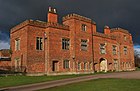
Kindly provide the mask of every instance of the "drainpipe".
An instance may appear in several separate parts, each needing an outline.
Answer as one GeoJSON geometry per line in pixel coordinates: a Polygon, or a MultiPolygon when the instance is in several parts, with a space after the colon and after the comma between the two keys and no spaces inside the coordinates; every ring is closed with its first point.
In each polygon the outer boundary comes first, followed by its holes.
{"type": "MultiPolygon", "coordinates": [[[[74,64],[75,68],[74,66],[75,69],[75,73],[77,73],[77,71],[76,66],[77,68],[76,59],[76,54],[75,56],[76,52],[75,54],[76,50],[75,52],[76,48],[76,26],[75,26],[74,33],[74,44],[73,49],[74,53],[73,51],[74,55],[73,53],[74,57],[73,58],[75,65],[74,64]]],[[[74,20],[74,22],[76,25],[76,20],[74,20]]]]}
{"type": "Polygon", "coordinates": [[[93,33],[93,27],[91,22],[91,26],[92,36],[92,53],[93,65],[93,69],[94,73],[95,71],[94,59],[94,49],[93,51],[94,47],[94,43],[93,45],[94,41],[93,38],[94,40],[93,36],[94,38],[93,33]]]}
{"type": "Polygon", "coordinates": [[[48,33],[44,32],[44,53],[45,65],[45,74],[47,74],[47,60],[48,62],[47,58],[48,54],[47,56],[47,46],[46,48],[47,44],[46,46],[47,42],[47,34],[48,33]]]}
{"type": "Polygon", "coordinates": [[[119,61],[118,59],[119,63],[118,65],[119,69],[117,70],[121,71],[120,64],[120,54],[121,56],[120,50],[120,46],[121,46],[118,42],[118,51],[119,61]]]}

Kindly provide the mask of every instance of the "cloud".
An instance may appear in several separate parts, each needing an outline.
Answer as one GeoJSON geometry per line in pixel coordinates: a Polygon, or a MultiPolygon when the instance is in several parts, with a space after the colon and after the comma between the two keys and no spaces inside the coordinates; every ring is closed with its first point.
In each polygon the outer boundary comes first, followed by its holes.
{"type": "Polygon", "coordinates": [[[10,30],[11,28],[27,19],[31,19],[38,20],[46,21],[48,8],[50,6],[57,8],[57,11],[59,15],[59,20],[61,20],[61,18],[69,13],[77,13],[84,16],[88,17],[95,21],[97,23],[97,27],[98,31],[102,31],[104,26],[107,25],[111,27],[111,28],[116,27],[121,27],[127,29],[132,34],[133,38],[133,42],[140,45],[140,40],[139,42],[140,36],[140,25],[140,17],[139,19],[140,13],[140,4],[139,6],[140,0],[79,0],[40,0],[0,0],[0,40],[2,41],[9,42],[9,36],[10,30]]]}
{"type": "Polygon", "coordinates": [[[9,42],[9,31],[0,31],[0,41],[9,42]]]}
{"type": "Polygon", "coordinates": [[[134,47],[134,51],[135,50],[139,52],[140,52],[140,45],[135,45],[134,47]]]}
{"type": "Polygon", "coordinates": [[[0,49],[9,49],[10,47],[9,43],[7,42],[0,41],[0,49]]]}

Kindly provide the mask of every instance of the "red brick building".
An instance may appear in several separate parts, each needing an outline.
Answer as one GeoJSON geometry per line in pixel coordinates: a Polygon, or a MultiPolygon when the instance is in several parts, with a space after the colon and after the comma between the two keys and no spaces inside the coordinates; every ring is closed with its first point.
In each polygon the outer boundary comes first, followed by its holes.
{"type": "Polygon", "coordinates": [[[10,59],[11,55],[10,54],[10,50],[8,49],[1,49],[0,52],[0,70],[10,70],[11,68],[11,57],[10,59]]]}
{"type": "Polygon", "coordinates": [[[96,31],[96,23],[91,20],[91,19],[75,14],[70,14],[64,17],[63,18],[63,24],[59,24],[58,21],[58,16],[56,12],[56,9],[50,8],[49,9],[48,16],[48,20],[47,22],[43,22],[38,20],[27,20],[18,25],[11,29],[11,35],[10,33],[11,38],[12,60],[12,65],[16,71],[28,72],[26,73],[31,74],[37,73],[40,74],[69,74],[88,73],[92,73],[96,71],[98,72],[101,71],[114,71],[133,70],[135,69],[134,64],[134,55],[132,37],[130,33],[127,30],[119,28],[110,29],[108,26],[105,26],[104,31],[104,33],[100,33],[96,31]]]}

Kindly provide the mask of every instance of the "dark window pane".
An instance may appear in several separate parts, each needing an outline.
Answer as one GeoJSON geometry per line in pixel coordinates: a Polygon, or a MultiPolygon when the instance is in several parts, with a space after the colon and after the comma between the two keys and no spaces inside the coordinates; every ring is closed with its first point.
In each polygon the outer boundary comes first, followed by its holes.
{"type": "Polygon", "coordinates": [[[62,49],[69,50],[69,39],[62,39],[62,49]]]}
{"type": "Polygon", "coordinates": [[[39,50],[43,50],[43,39],[41,37],[37,37],[36,40],[36,49],[39,50]]]}

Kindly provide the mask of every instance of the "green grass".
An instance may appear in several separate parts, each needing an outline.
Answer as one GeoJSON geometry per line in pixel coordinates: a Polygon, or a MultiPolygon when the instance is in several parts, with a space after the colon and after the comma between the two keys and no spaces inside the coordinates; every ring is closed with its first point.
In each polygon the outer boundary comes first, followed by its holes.
{"type": "Polygon", "coordinates": [[[40,90],[41,91],[140,91],[140,80],[132,79],[98,79],[94,80],[83,82],[71,84],[58,87],[56,87],[48,89],[40,90]]]}
{"type": "Polygon", "coordinates": [[[90,74],[80,74],[78,75],[67,75],[53,76],[19,76],[21,75],[15,76],[6,76],[8,77],[4,76],[0,76],[0,88],[4,87],[15,86],[29,84],[42,82],[56,80],[68,78],[79,77],[79,76],[92,75],[90,74]]]}
{"type": "Polygon", "coordinates": [[[136,70],[139,71],[140,71],[140,67],[137,67],[136,70]]]}
{"type": "Polygon", "coordinates": [[[96,73],[92,74],[94,73],[88,74],[79,74],[73,75],[75,74],[71,75],[66,75],[52,76],[25,76],[21,75],[13,76],[6,76],[8,77],[4,76],[0,76],[0,88],[6,87],[15,86],[23,85],[36,83],[45,82],[49,81],[62,79],[69,78],[77,77],[82,76],[92,75],[99,74],[108,74],[104,72],[98,72],[100,73],[96,73]]]}

